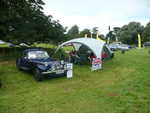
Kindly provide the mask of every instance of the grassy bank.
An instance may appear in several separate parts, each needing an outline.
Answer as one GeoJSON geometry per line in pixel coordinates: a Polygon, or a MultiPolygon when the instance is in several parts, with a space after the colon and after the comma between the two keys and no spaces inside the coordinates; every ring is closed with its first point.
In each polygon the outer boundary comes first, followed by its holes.
{"type": "Polygon", "coordinates": [[[0,62],[0,78],[2,81],[2,87],[0,90],[0,112],[14,113],[18,112],[31,113],[35,112],[36,113],[72,113],[150,113],[150,106],[150,71],[149,69],[150,65],[150,57],[148,53],[148,48],[143,51],[139,50],[132,50],[128,51],[124,54],[121,54],[121,51],[116,51],[114,59],[103,62],[102,69],[93,72],[89,69],[92,65],[82,65],[80,66],[74,65],[73,74],[73,78],[68,79],[64,77],[54,78],[46,78],[41,82],[36,82],[34,81],[32,73],[22,72],[17,72],[15,64],[15,60],[3,61],[0,62]]]}

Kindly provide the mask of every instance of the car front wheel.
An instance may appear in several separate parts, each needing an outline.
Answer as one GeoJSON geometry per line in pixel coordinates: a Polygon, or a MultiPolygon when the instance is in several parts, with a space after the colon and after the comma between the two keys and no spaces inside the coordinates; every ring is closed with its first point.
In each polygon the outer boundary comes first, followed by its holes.
{"type": "Polygon", "coordinates": [[[35,81],[42,81],[43,80],[43,76],[41,71],[39,70],[41,69],[35,68],[34,71],[34,77],[35,81]]]}

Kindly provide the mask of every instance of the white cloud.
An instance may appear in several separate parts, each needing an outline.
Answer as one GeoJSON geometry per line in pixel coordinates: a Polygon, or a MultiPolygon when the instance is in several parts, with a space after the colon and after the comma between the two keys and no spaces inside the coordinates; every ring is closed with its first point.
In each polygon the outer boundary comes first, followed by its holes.
{"type": "Polygon", "coordinates": [[[80,29],[81,30],[85,29],[86,28],[91,29],[94,27],[99,27],[100,33],[105,34],[108,32],[108,27],[110,24],[112,30],[114,26],[115,27],[121,27],[126,24],[127,24],[132,21],[142,22],[140,23],[145,26],[149,21],[150,20],[150,16],[145,17],[146,14],[150,14],[149,10],[150,2],[149,0],[144,0],[140,1],[134,0],[128,0],[124,1],[116,0],[109,1],[111,0],[104,0],[106,1],[98,0],[100,1],[95,0],[91,1],[92,0],[86,0],[78,1],[80,0],[73,1],[67,0],[57,1],[59,0],[51,1],[45,0],[45,1],[47,5],[45,6],[44,7],[44,11],[46,15],[51,14],[54,18],[54,20],[59,20],[61,24],[65,27],[68,26],[69,28],[76,24],[80,29]],[[143,14],[146,13],[145,15],[143,14]]]}

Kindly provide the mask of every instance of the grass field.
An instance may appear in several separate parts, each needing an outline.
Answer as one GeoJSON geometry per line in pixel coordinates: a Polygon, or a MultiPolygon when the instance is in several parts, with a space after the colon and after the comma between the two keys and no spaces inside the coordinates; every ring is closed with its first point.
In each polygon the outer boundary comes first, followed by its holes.
{"type": "Polygon", "coordinates": [[[24,72],[17,72],[15,64],[15,60],[5,61],[0,61],[0,78],[2,82],[2,88],[0,88],[0,112],[3,113],[150,113],[150,56],[148,53],[149,48],[145,48],[143,52],[140,50],[128,50],[125,54],[121,54],[121,51],[116,51],[114,59],[105,61],[102,66],[102,69],[91,72],[90,67],[92,65],[74,65],[73,74],[73,78],[66,79],[66,77],[52,78],[46,78],[41,82],[36,82],[34,81],[32,73],[24,72]]]}

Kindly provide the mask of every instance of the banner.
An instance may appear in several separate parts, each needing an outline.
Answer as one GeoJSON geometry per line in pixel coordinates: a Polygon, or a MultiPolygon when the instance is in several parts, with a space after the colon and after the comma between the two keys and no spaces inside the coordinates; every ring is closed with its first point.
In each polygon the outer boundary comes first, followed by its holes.
{"type": "Polygon", "coordinates": [[[141,49],[141,38],[139,33],[138,36],[138,49],[141,49]]]}
{"type": "Polygon", "coordinates": [[[104,42],[105,42],[105,41],[99,38],[99,31],[97,31],[96,39],[99,40],[100,40],[104,42]]]}
{"type": "Polygon", "coordinates": [[[91,71],[98,70],[96,69],[101,69],[101,61],[102,63],[101,58],[93,58],[91,71]]]}
{"type": "Polygon", "coordinates": [[[68,68],[67,74],[67,78],[69,78],[73,77],[73,65],[74,64],[71,63],[67,64],[67,70],[68,68]]]}
{"type": "Polygon", "coordinates": [[[99,35],[99,31],[97,31],[96,39],[97,38],[98,40],[99,35]]]}

